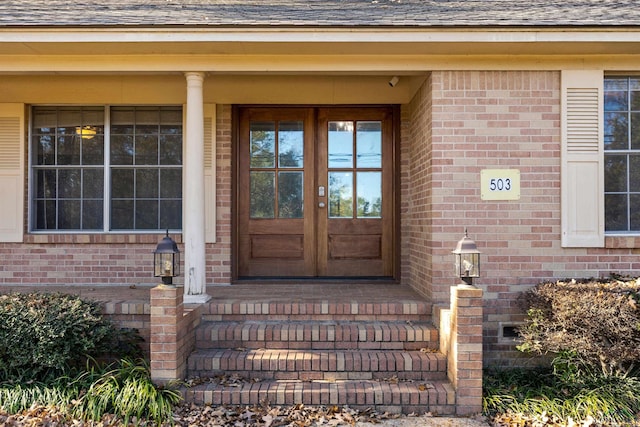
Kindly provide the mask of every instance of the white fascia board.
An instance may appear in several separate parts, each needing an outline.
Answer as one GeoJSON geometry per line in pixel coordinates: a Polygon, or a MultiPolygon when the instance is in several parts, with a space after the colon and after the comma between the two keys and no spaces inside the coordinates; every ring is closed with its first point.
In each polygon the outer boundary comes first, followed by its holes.
{"type": "Polygon", "coordinates": [[[619,28],[595,29],[591,30],[563,28],[541,29],[493,29],[489,30],[475,29],[456,30],[443,28],[435,29],[328,29],[316,28],[303,30],[282,28],[268,29],[237,28],[233,29],[180,29],[176,28],[142,29],[133,28],[123,29],[96,28],[78,29],[40,29],[0,28],[0,43],[165,43],[169,42],[200,43],[220,42],[285,43],[421,43],[502,43],[578,42],[582,43],[599,42],[621,43],[636,42],[640,39],[640,30],[619,28]]]}

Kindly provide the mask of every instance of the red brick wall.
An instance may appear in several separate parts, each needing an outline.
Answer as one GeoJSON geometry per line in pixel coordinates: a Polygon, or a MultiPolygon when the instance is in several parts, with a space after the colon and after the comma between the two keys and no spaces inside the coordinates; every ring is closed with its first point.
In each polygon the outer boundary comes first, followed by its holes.
{"type": "Polygon", "coordinates": [[[232,200],[232,120],[232,109],[230,105],[218,105],[216,116],[216,137],[217,141],[216,154],[216,244],[206,244],[207,283],[227,284],[231,282],[231,234],[232,214],[231,210],[232,200]]]}
{"type": "Polygon", "coordinates": [[[612,271],[638,275],[640,264],[637,254],[638,239],[607,237],[605,249],[561,248],[560,198],[560,73],[540,71],[445,71],[432,73],[403,114],[403,120],[409,120],[410,137],[403,136],[402,175],[405,180],[402,190],[403,239],[402,246],[404,280],[436,303],[447,304],[450,285],[457,282],[452,272],[452,251],[466,227],[482,252],[482,273],[475,283],[484,290],[484,326],[485,364],[509,364],[518,354],[511,343],[498,340],[501,324],[511,324],[522,319],[522,312],[517,302],[520,292],[543,280],[556,278],[602,276],[612,271]],[[518,169],[521,174],[521,198],[516,201],[482,201],[480,194],[480,170],[493,169],[518,169]]]}
{"type": "Polygon", "coordinates": [[[571,262],[578,253],[587,254],[587,250],[565,250],[560,247],[560,83],[558,72],[506,71],[502,72],[458,71],[434,72],[412,104],[414,130],[430,120],[422,117],[430,115],[431,135],[426,131],[412,138],[412,162],[418,163],[411,167],[412,194],[414,205],[412,229],[412,234],[420,238],[413,245],[412,264],[420,265],[420,259],[431,260],[430,270],[424,267],[411,276],[412,285],[422,290],[429,282],[433,288],[427,291],[436,303],[446,302],[449,296],[449,286],[457,282],[453,274],[453,257],[451,253],[466,228],[482,252],[482,273],[475,283],[484,289],[485,346],[489,350],[484,361],[488,363],[514,350],[512,345],[498,345],[498,327],[500,323],[521,320],[521,312],[516,302],[519,292],[545,278],[577,274],[593,274],[586,271],[575,271],[571,262]],[[518,169],[521,174],[521,198],[516,201],[482,201],[480,195],[480,170],[493,169],[518,169]],[[426,159],[431,162],[427,168],[423,163],[426,159]],[[426,248],[420,248],[421,241],[426,242],[426,248]]]}
{"type": "Polygon", "coordinates": [[[402,185],[401,192],[402,196],[401,211],[402,236],[401,251],[403,282],[408,283],[415,289],[427,297],[433,297],[431,256],[434,244],[432,237],[432,220],[434,213],[431,207],[433,188],[432,174],[434,165],[432,155],[432,111],[431,76],[417,93],[410,105],[403,108],[402,124],[401,177],[402,185]]]}
{"type": "MultiPolygon", "coordinates": [[[[25,244],[0,243],[0,284],[124,284],[155,283],[152,267],[154,249],[162,235],[25,235],[25,244]]],[[[175,239],[180,240],[179,236],[171,235],[175,239]]]]}

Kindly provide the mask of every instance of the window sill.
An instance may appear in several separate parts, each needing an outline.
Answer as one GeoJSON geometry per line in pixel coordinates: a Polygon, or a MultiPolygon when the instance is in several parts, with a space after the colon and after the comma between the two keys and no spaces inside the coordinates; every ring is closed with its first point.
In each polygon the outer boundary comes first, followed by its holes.
{"type": "MultiPolygon", "coordinates": [[[[24,239],[24,243],[37,244],[143,244],[156,245],[163,237],[165,233],[143,234],[116,234],[100,233],[94,234],[72,233],[39,234],[35,233],[33,234],[25,234],[24,239]]],[[[176,234],[170,233],[170,236],[178,243],[182,243],[182,233],[176,234]]]]}
{"type": "Polygon", "coordinates": [[[605,236],[605,248],[612,249],[633,249],[640,248],[640,235],[627,235],[625,236],[605,236]]]}

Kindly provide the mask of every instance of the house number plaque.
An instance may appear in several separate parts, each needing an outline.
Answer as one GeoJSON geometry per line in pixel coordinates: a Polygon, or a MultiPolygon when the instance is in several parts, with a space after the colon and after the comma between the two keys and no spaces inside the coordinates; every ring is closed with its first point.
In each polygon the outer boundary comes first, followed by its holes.
{"type": "Polygon", "coordinates": [[[520,200],[520,171],[516,169],[486,169],[481,171],[481,200],[520,200]]]}

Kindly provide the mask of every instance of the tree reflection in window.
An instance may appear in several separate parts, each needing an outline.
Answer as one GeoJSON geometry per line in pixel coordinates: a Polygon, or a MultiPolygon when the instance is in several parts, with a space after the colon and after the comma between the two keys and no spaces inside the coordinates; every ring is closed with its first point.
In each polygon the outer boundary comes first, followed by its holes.
{"type": "Polygon", "coordinates": [[[284,121],[282,122],[251,122],[250,130],[250,217],[254,219],[297,218],[303,218],[304,158],[304,145],[303,122],[299,121],[284,121]]]}
{"type": "Polygon", "coordinates": [[[380,218],[382,214],[382,132],[381,121],[337,121],[328,123],[328,150],[329,218],[380,218]],[[354,166],[353,155],[355,151],[356,159],[354,166]]]}
{"type": "Polygon", "coordinates": [[[32,228],[36,230],[83,230],[98,231],[121,230],[152,230],[181,229],[182,222],[182,107],[128,106],[122,107],[34,106],[32,112],[32,165],[34,178],[32,228]],[[111,189],[110,194],[105,194],[105,187],[111,189]],[[109,132],[105,131],[108,116],[109,132]]]}
{"type": "Polygon", "coordinates": [[[605,79],[604,86],[604,146],[605,154],[604,158],[605,182],[605,230],[609,232],[640,231],[640,79],[629,77],[610,77],[605,79]]]}

